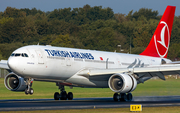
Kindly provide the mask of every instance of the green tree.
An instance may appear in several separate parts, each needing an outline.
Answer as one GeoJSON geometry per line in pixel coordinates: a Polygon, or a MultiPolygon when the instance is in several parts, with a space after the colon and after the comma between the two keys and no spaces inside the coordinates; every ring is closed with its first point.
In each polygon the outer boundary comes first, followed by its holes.
{"type": "Polygon", "coordinates": [[[37,13],[41,14],[45,13],[43,11],[39,10],[35,9],[37,8],[32,8],[31,10],[28,8],[23,8],[25,9],[20,9],[20,11],[24,11],[26,14],[26,16],[31,15],[36,15],[37,13]]]}
{"type": "Polygon", "coordinates": [[[148,20],[143,16],[141,16],[136,22],[135,24],[137,25],[134,27],[133,36],[134,40],[133,38],[133,43],[134,47],[147,47],[153,35],[155,30],[158,23],[158,21],[154,19],[148,20]]]}
{"type": "Polygon", "coordinates": [[[41,41],[39,41],[41,45],[49,45],[63,47],[74,47],[73,44],[72,44],[68,34],[64,35],[49,35],[45,36],[41,39],[39,40],[41,41]]]}
{"type": "Polygon", "coordinates": [[[135,18],[137,21],[139,17],[143,16],[147,18],[147,20],[152,19],[157,19],[158,13],[158,11],[152,11],[152,9],[142,8],[140,9],[138,10],[140,11],[137,11],[132,14],[132,11],[130,12],[128,16],[132,16],[129,18],[135,18]]]}
{"type": "Polygon", "coordinates": [[[36,22],[35,24],[36,20],[36,17],[32,15],[28,15],[30,16],[27,16],[25,26],[23,27],[25,35],[24,35],[23,39],[23,43],[26,43],[31,44],[31,43],[39,41],[39,34],[37,32],[36,22]]]}
{"type": "Polygon", "coordinates": [[[0,50],[0,60],[3,60],[4,59],[0,50]]]}
{"type": "Polygon", "coordinates": [[[66,8],[62,9],[56,9],[49,14],[48,16],[49,20],[54,20],[55,19],[62,20],[62,19],[66,21],[67,22],[70,20],[71,16],[71,8],[66,8]]]}
{"type": "Polygon", "coordinates": [[[55,38],[57,39],[54,39],[51,43],[51,45],[55,46],[64,47],[73,47],[73,46],[69,38],[69,35],[67,34],[65,35],[59,35],[55,38]]]}
{"type": "Polygon", "coordinates": [[[171,43],[169,49],[168,54],[168,58],[169,58],[173,60],[180,58],[180,49],[179,51],[180,46],[179,43],[173,43],[172,45],[171,43]]]}
{"type": "Polygon", "coordinates": [[[117,13],[119,14],[114,14],[116,20],[120,23],[125,22],[123,21],[127,21],[126,15],[124,14],[123,14],[117,13]]]}
{"type": "Polygon", "coordinates": [[[51,35],[53,34],[44,36],[40,39],[39,40],[40,45],[51,45],[52,41],[56,39],[57,35],[53,35],[55,34],[51,35]]]}
{"type": "Polygon", "coordinates": [[[17,42],[21,42],[23,41],[23,37],[25,36],[24,28],[26,23],[26,18],[16,18],[9,20],[9,21],[2,24],[1,24],[0,28],[1,26],[0,31],[1,29],[0,34],[0,39],[1,37],[0,43],[6,43],[17,42]]]}
{"type": "Polygon", "coordinates": [[[10,17],[15,18],[26,17],[26,13],[24,11],[20,11],[20,10],[15,8],[7,7],[3,14],[3,17],[10,17]]]}
{"type": "Polygon", "coordinates": [[[10,21],[13,21],[14,19],[15,18],[8,17],[4,17],[0,19],[0,23],[1,25],[10,21]]]}
{"type": "Polygon", "coordinates": [[[180,16],[176,17],[175,15],[175,17],[172,30],[171,37],[171,43],[180,43],[180,37],[179,39],[180,33],[180,16]]]}
{"type": "Polygon", "coordinates": [[[37,33],[40,35],[44,35],[48,34],[49,30],[49,23],[45,20],[39,20],[35,22],[36,26],[37,33]]]}
{"type": "Polygon", "coordinates": [[[62,34],[63,35],[71,33],[70,32],[71,24],[67,22],[63,21],[65,20],[60,20],[56,19],[54,21],[50,21],[49,24],[49,30],[50,34],[62,34]]]}

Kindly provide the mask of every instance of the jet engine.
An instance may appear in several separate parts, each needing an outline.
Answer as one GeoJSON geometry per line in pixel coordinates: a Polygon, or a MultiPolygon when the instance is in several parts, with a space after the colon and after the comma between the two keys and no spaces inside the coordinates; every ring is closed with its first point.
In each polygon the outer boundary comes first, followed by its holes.
{"type": "Polygon", "coordinates": [[[136,80],[132,75],[128,74],[117,73],[113,75],[109,78],[108,83],[110,89],[115,92],[120,93],[128,93],[133,91],[133,89],[134,91],[137,85],[137,81],[136,80]]]}
{"type": "Polygon", "coordinates": [[[24,80],[25,79],[12,72],[7,75],[6,76],[4,80],[5,87],[9,90],[14,91],[23,91],[27,88],[26,81],[24,80]]]}

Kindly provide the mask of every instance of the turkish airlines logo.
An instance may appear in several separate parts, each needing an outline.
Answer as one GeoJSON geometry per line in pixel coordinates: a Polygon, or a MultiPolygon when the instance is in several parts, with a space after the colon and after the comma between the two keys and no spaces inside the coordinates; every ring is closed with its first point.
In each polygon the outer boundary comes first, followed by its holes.
{"type": "Polygon", "coordinates": [[[170,33],[169,28],[166,22],[162,21],[161,21],[159,26],[161,31],[160,31],[156,34],[154,36],[155,45],[158,55],[163,58],[165,55],[166,57],[166,55],[168,51],[170,38],[170,33]],[[162,30],[161,28],[162,26],[162,30]]]}

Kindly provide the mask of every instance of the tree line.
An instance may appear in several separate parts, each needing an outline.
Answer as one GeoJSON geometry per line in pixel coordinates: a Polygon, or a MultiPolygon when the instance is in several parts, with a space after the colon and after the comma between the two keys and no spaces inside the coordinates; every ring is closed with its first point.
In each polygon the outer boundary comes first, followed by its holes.
{"type": "MultiPolygon", "coordinates": [[[[138,54],[142,52],[147,46],[160,20],[161,16],[162,15],[158,15],[158,11],[153,11],[150,9],[142,8],[135,12],[134,13],[132,9],[127,15],[119,13],[115,15],[111,8],[102,8],[102,6],[97,6],[91,7],[90,5],[86,5],[81,8],[74,8],[54,9],[54,11],[48,12],[44,12],[35,8],[30,9],[26,8],[22,9],[18,9],[10,7],[7,7],[4,12],[0,12],[0,59],[7,59],[14,50],[22,46],[35,44],[46,45],[58,46],[63,47],[69,47],[85,49],[89,49],[107,51],[115,51],[119,52],[117,45],[121,45],[124,50],[123,52],[127,53],[130,52],[130,45],[131,47],[131,53],[138,54]]],[[[180,58],[180,37],[180,16],[175,16],[172,32],[168,58],[172,59],[172,60],[180,58]]]]}

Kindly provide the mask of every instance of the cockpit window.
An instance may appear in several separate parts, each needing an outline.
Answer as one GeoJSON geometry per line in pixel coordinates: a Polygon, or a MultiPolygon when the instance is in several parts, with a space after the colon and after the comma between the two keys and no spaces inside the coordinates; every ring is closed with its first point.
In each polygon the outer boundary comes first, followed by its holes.
{"type": "Polygon", "coordinates": [[[28,56],[25,52],[24,55],[25,57],[29,57],[28,56]]]}
{"type": "Polygon", "coordinates": [[[16,53],[15,56],[15,57],[20,56],[22,55],[20,53],[16,53]]]}
{"type": "Polygon", "coordinates": [[[16,54],[12,53],[11,56],[14,56],[16,54]]]}
{"type": "Polygon", "coordinates": [[[12,53],[11,56],[14,57],[12,56],[17,57],[21,57],[19,56],[23,57],[27,57],[29,56],[25,53],[12,53]]]}

